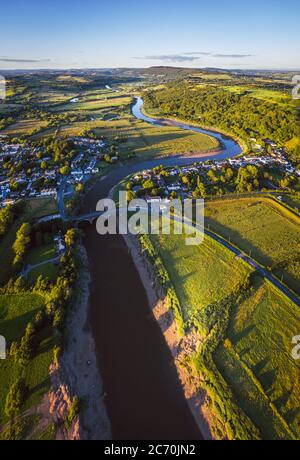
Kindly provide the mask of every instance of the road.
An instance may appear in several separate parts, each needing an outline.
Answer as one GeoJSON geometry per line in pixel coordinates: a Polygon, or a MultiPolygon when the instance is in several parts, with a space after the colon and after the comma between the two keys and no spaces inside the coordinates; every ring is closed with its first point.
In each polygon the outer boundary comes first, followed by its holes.
{"type": "Polygon", "coordinates": [[[29,264],[22,270],[21,275],[22,276],[25,278],[27,278],[29,272],[34,269],[40,267],[49,263],[59,263],[61,256],[55,256],[57,257],[47,259],[43,261],[36,264],[29,264]]]}

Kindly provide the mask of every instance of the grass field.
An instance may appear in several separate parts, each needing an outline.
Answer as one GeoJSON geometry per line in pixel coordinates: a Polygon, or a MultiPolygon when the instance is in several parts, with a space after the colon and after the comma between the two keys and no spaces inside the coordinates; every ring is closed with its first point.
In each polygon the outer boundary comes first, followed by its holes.
{"type": "Polygon", "coordinates": [[[206,201],[205,217],[206,225],[210,225],[210,228],[231,241],[248,254],[251,252],[252,257],[265,266],[272,268],[273,272],[279,277],[283,276],[285,283],[298,293],[300,293],[300,244],[299,219],[279,204],[269,198],[243,198],[228,200],[206,201]]]}
{"type": "Polygon", "coordinates": [[[250,417],[261,432],[263,439],[283,439],[292,437],[289,429],[299,438],[300,430],[300,363],[293,359],[291,355],[292,346],[291,341],[292,337],[299,334],[300,328],[300,310],[291,302],[279,293],[267,282],[257,279],[253,290],[249,296],[234,309],[228,329],[228,336],[233,346],[225,348],[223,343],[217,350],[215,357],[216,363],[232,389],[242,408],[250,417]],[[287,429],[286,423],[291,427],[287,429]]]}
{"type": "Polygon", "coordinates": [[[16,233],[20,226],[24,222],[30,222],[33,218],[37,218],[48,214],[55,213],[57,209],[55,200],[48,198],[42,198],[40,199],[34,199],[26,201],[24,208],[21,214],[13,223],[9,231],[0,241],[0,258],[1,262],[0,269],[0,282],[7,280],[13,272],[12,268],[14,255],[12,248],[16,235],[16,233]]]}
{"type": "Polygon", "coordinates": [[[285,203],[299,213],[300,213],[300,192],[293,194],[284,194],[282,200],[285,203]]]}
{"type": "MultiPolygon", "coordinates": [[[[17,294],[13,295],[0,295],[0,334],[6,338],[8,347],[12,341],[18,340],[23,336],[27,324],[31,321],[42,306],[44,302],[43,298],[35,294],[17,294]]],[[[27,409],[39,403],[49,384],[48,369],[53,355],[52,350],[54,344],[51,329],[47,328],[41,332],[39,337],[40,343],[34,357],[25,369],[25,378],[28,389],[26,400],[23,409],[27,409]]],[[[18,365],[9,357],[5,360],[0,360],[0,424],[6,423],[7,419],[4,413],[4,408],[6,396],[9,388],[21,371],[18,365]]]]}
{"type": "Polygon", "coordinates": [[[20,104],[13,103],[0,101],[0,115],[5,115],[10,112],[14,110],[19,109],[22,107],[20,104]]]}
{"type": "Polygon", "coordinates": [[[30,249],[27,255],[26,260],[27,263],[33,265],[37,264],[46,260],[54,257],[55,255],[54,243],[44,245],[30,249]]]}
{"type": "Polygon", "coordinates": [[[47,278],[54,283],[56,279],[58,274],[59,269],[59,265],[55,265],[54,263],[48,263],[46,264],[35,268],[31,270],[30,271],[28,275],[28,280],[30,283],[34,283],[41,274],[43,278],[47,278]]]}
{"type": "Polygon", "coordinates": [[[190,131],[183,131],[178,128],[153,126],[139,120],[136,120],[131,117],[121,119],[108,122],[103,122],[94,130],[97,134],[109,137],[119,135],[127,137],[127,142],[121,144],[120,148],[124,151],[133,152],[138,155],[148,156],[165,155],[169,155],[183,153],[197,153],[206,152],[212,150],[217,150],[220,146],[217,140],[212,137],[190,131]]]}
{"type": "Polygon", "coordinates": [[[233,254],[210,239],[206,237],[201,245],[195,246],[186,246],[184,237],[180,235],[151,235],[151,241],[159,254],[174,286],[185,315],[184,321],[198,321],[198,315],[200,310],[223,299],[231,293],[250,271],[248,267],[235,258],[233,254]]]}
{"type": "Polygon", "coordinates": [[[34,130],[43,128],[47,126],[48,122],[44,120],[45,121],[41,121],[36,119],[23,119],[25,120],[20,120],[1,131],[0,134],[3,134],[13,136],[20,136],[24,134],[29,134],[34,130]]]}
{"type": "Polygon", "coordinates": [[[286,92],[267,89],[256,88],[251,86],[231,85],[233,86],[223,86],[223,89],[238,94],[247,94],[251,96],[268,102],[286,105],[291,103],[292,99],[291,95],[286,92]]]}
{"type": "Polygon", "coordinates": [[[57,112],[80,111],[91,111],[98,110],[106,108],[113,108],[122,106],[130,104],[132,99],[131,97],[124,97],[120,96],[118,97],[104,97],[101,99],[94,99],[81,102],[80,96],[78,102],[63,104],[52,108],[53,111],[57,112]]]}
{"type": "MultiPolygon", "coordinates": [[[[259,437],[265,439],[292,439],[300,436],[300,363],[291,358],[292,337],[300,333],[300,309],[269,283],[254,273],[230,252],[211,239],[205,236],[204,243],[198,246],[187,246],[181,235],[151,235],[150,239],[167,272],[179,299],[184,326],[188,328],[193,325],[198,329],[204,340],[203,344],[194,356],[190,356],[196,370],[203,377],[204,387],[208,392],[213,410],[224,419],[218,431],[224,436],[224,424],[226,431],[239,439],[251,439],[250,428],[259,429],[259,437]],[[242,295],[239,287],[250,274],[250,284],[242,295]]],[[[238,213],[242,221],[247,211],[239,209],[238,213]]],[[[233,215],[232,222],[236,221],[237,217],[233,215]]],[[[284,225],[289,229],[290,221],[284,225]]]]}

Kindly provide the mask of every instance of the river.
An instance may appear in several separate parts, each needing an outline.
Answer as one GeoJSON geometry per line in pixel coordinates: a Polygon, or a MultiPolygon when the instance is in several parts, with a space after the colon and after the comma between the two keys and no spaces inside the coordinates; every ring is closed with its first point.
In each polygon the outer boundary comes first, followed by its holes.
{"type": "MultiPolygon", "coordinates": [[[[162,333],[149,308],[146,294],[138,273],[122,237],[117,235],[99,236],[94,225],[86,228],[84,242],[88,255],[92,280],[90,299],[90,319],[96,345],[98,362],[106,393],[106,406],[112,426],[113,439],[125,439],[129,440],[150,439],[160,440],[165,439],[176,440],[203,439],[185,399],[171,354],[162,333]]],[[[139,163],[117,167],[104,179],[98,181],[86,195],[82,211],[85,213],[94,211],[98,200],[107,196],[110,189],[128,174],[161,164],[168,166],[192,163],[201,159],[176,156],[144,161],[139,163]]],[[[162,119],[158,120],[145,116],[141,111],[143,100],[137,97],[131,112],[138,118],[153,124],[165,125],[170,123],[181,128],[204,133],[218,138],[222,143],[224,149],[217,155],[212,155],[204,159],[227,158],[242,152],[240,146],[233,140],[220,134],[177,122],[162,119]]]]}

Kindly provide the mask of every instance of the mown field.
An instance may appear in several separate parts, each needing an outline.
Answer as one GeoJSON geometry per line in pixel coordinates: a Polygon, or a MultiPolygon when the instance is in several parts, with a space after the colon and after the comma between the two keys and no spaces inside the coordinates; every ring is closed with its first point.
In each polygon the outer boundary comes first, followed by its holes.
{"type": "MultiPolygon", "coordinates": [[[[25,293],[23,294],[0,295],[0,334],[6,338],[8,348],[12,342],[18,340],[24,335],[27,324],[34,319],[36,313],[40,310],[44,303],[44,299],[40,296],[36,294],[25,293]]],[[[28,389],[24,406],[24,410],[31,408],[40,402],[49,385],[49,376],[48,369],[53,356],[53,350],[54,342],[52,336],[51,328],[46,328],[39,334],[40,344],[33,357],[25,369],[25,379],[28,389]]],[[[10,387],[22,370],[9,355],[6,360],[0,360],[0,426],[8,420],[4,412],[5,402],[7,393],[10,387]]]]}
{"type": "Polygon", "coordinates": [[[270,199],[253,197],[249,198],[226,199],[206,202],[205,217],[206,225],[235,244],[245,252],[249,254],[260,263],[270,268],[279,278],[283,277],[283,281],[296,292],[300,294],[300,236],[299,227],[300,219],[281,205],[270,199]]]}

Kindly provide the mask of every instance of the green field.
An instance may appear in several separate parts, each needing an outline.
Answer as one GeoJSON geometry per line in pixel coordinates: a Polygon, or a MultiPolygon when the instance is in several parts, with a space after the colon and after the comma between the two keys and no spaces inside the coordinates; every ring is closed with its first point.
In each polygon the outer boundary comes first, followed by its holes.
{"type": "Polygon", "coordinates": [[[48,123],[47,121],[42,121],[35,119],[23,119],[25,120],[20,120],[1,131],[0,134],[8,135],[13,136],[20,136],[24,134],[29,134],[34,130],[40,129],[46,127],[48,123]]]}
{"type": "Polygon", "coordinates": [[[98,110],[106,108],[111,108],[123,106],[130,104],[132,99],[131,97],[124,97],[121,96],[117,97],[104,97],[101,99],[94,99],[81,102],[81,98],[79,96],[79,101],[73,103],[69,102],[66,104],[56,106],[52,110],[56,112],[80,111],[91,111],[98,110]]]}
{"type": "MultiPolygon", "coordinates": [[[[196,353],[189,355],[185,364],[190,363],[190,371],[199,374],[209,398],[209,406],[213,415],[213,431],[216,437],[227,436],[234,439],[288,439],[299,438],[300,404],[299,372],[300,366],[291,356],[292,344],[292,337],[300,333],[300,309],[268,282],[253,273],[251,268],[243,263],[225,248],[206,236],[202,245],[196,246],[187,246],[182,235],[151,235],[150,239],[158,256],[166,270],[179,300],[184,329],[188,332],[193,325],[200,333],[202,338],[201,345],[196,353]]],[[[248,213],[237,203],[236,208],[242,222],[248,213]]],[[[294,222],[286,217],[285,228],[287,232],[294,228],[294,222]]],[[[158,259],[151,259],[156,266],[156,271],[161,271],[158,259]]],[[[268,212],[275,212],[269,205],[264,204],[268,212]]],[[[232,215],[232,222],[236,222],[238,216],[232,215]]],[[[272,247],[278,248],[273,244],[273,237],[270,236],[272,247]]],[[[228,205],[227,201],[222,204],[225,210],[228,205]]],[[[255,202],[258,207],[260,202],[256,197],[255,202]]],[[[258,210],[258,222],[262,220],[258,210]]],[[[293,233],[289,238],[296,238],[293,233]]],[[[218,203],[211,202],[212,207],[218,203]]],[[[255,208],[251,201],[251,209],[255,208]]]]}
{"type": "Polygon", "coordinates": [[[292,358],[291,353],[292,346],[291,341],[292,337],[299,334],[300,326],[300,309],[278,292],[267,282],[257,279],[255,283],[255,289],[234,309],[229,326],[227,335],[233,346],[225,348],[223,342],[218,349],[215,356],[216,362],[222,374],[232,389],[242,408],[250,417],[261,432],[263,439],[283,439],[293,437],[286,425],[287,424],[299,440],[300,412],[299,408],[300,400],[300,363],[292,358]]]}
{"type": "Polygon", "coordinates": [[[57,209],[55,200],[48,198],[27,200],[21,213],[13,223],[9,231],[0,241],[0,258],[1,262],[0,269],[0,282],[7,281],[9,277],[13,274],[13,262],[14,254],[12,248],[16,235],[16,233],[20,226],[24,222],[30,222],[33,218],[37,218],[49,214],[55,213],[57,209]]]}
{"type": "Polygon", "coordinates": [[[55,257],[55,254],[54,243],[50,243],[52,244],[45,244],[41,246],[33,248],[29,250],[26,258],[26,262],[31,265],[34,265],[44,261],[51,258],[55,257]]]}
{"type": "Polygon", "coordinates": [[[99,135],[111,137],[118,135],[123,136],[128,140],[119,146],[124,151],[133,152],[138,155],[149,156],[154,156],[169,155],[183,153],[200,153],[218,149],[220,146],[217,140],[214,138],[203,134],[190,131],[184,131],[178,128],[168,126],[162,127],[150,125],[142,121],[133,119],[132,117],[126,118],[119,120],[99,123],[99,125],[94,131],[99,135]]]}
{"type": "Polygon", "coordinates": [[[202,244],[195,246],[186,246],[184,237],[180,235],[151,235],[151,240],[160,256],[174,286],[182,308],[183,308],[185,321],[198,321],[198,315],[200,310],[227,297],[246,276],[250,270],[230,252],[209,238],[205,237],[202,244]]]}
{"type": "Polygon", "coordinates": [[[28,278],[29,282],[34,284],[37,279],[40,275],[44,278],[46,278],[53,282],[55,282],[56,279],[59,271],[59,265],[57,265],[53,263],[48,263],[46,264],[35,268],[29,271],[28,278]]]}
{"type": "Polygon", "coordinates": [[[249,198],[227,199],[206,202],[205,218],[206,224],[214,231],[229,239],[247,254],[251,253],[252,257],[260,263],[270,268],[279,278],[283,275],[283,279],[295,292],[300,293],[300,238],[299,225],[300,219],[281,205],[269,198],[249,198]]]}
{"type": "Polygon", "coordinates": [[[277,91],[269,89],[264,89],[258,88],[251,86],[234,85],[230,86],[223,86],[223,89],[233,92],[237,94],[247,94],[258,99],[273,103],[282,104],[288,104],[292,102],[291,94],[283,91],[277,91]]]}
{"type": "MultiPolygon", "coordinates": [[[[0,295],[0,334],[6,338],[8,348],[12,341],[20,340],[24,333],[28,322],[32,321],[37,313],[44,304],[43,298],[36,294],[24,293],[26,294],[4,295],[0,295]]],[[[39,403],[42,397],[46,392],[49,385],[49,378],[48,369],[53,356],[52,349],[54,344],[53,342],[51,329],[45,328],[39,335],[40,344],[33,358],[25,369],[25,378],[28,389],[26,400],[23,409],[27,409],[39,403]]],[[[0,360],[0,384],[1,388],[0,395],[0,424],[6,423],[7,419],[4,413],[4,408],[6,396],[9,388],[21,371],[19,365],[14,362],[12,358],[8,357],[4,360],[0,360]]]]}
{"type": "Polygon", "coordinates": [[[8,102],[4,102],[0,101],[0,115],[5,115],[14,110],[22,108],[20,104],[18,104],[8,102]]]}

